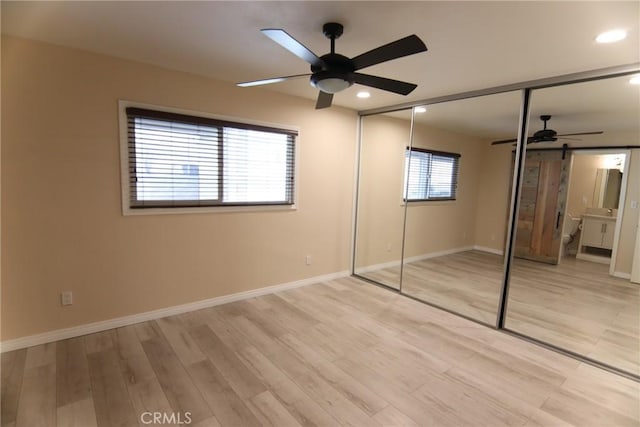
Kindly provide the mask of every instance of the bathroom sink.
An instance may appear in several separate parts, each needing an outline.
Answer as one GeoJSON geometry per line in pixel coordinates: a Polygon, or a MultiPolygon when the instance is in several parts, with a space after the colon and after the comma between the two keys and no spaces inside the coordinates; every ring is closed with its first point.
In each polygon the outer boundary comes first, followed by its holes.
{"type": "Polygon", "coordinates": [[[597,208],[587,208],[585,213],[583,214],[584,216],[603,217],[609,218],[612,217],[617,217],[617,209],[597,208]]]}
{"type": "Polygon", "coordinates": [[[601,219],[614,220],[616,219],[616,216],[610,215],[603,215],[586,213],[581,216],[585,217],[601,219]]]}

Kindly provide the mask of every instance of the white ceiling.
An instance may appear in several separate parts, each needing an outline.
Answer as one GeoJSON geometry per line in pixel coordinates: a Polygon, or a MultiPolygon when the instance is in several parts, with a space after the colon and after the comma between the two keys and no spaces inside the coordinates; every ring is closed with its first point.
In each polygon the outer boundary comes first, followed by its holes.
{"type": "MultiPolygon", "coordinates": [[[[356,85],[334,96],[334,104],[358,110],[363,110],[479,89],[577,72],[640,62],[640,1],[504,2],[438,2],[434,1],[410,2],[321,1],[301,2],[280,1],[140,2],[23,2],[1,1],[2,32],[8,34],[106,54],[207,76],[230,83],[309,72],[308,65],[260,33],[261,28],[282,28],[319,55],[329,52],[329,42],[321,32],[322,24],[331,20],[345,25],[344,35],[336,41],[336,51],[350,57],[411,34],[417,34],[429,48],[427,52],[366,68],[363,72],[416,83],[419,87],[407,97],[371,89],[371,98],[363,100],[354,96],[361,86],[356,85]],[[624,28],[630,33],[624,41],[609,45],[598,45],[594,39],[598,33],[613,28],[624,28]]],[[[303,78],[248,90],[272,90],[312,99],[318,94],[303,78]]]]}

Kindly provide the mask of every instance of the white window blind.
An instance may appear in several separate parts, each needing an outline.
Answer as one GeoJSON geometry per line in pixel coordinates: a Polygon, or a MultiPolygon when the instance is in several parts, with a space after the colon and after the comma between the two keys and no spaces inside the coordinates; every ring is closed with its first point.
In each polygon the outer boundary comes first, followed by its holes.
{"type": "Polygon", "coordinates": [[[292,131],[137,108],[127,108],[128,128],[129,191],[131,208],[180,207],[235,205],[293,205],[295,139],[297,133],[292,131]]]}
{"type": "Polygon", "coordinates": [[[405,200],[412,201],[441,200],[455,200],[457,191],[458,169],[460,155],[458,154],[433,151],[415,148],[407,148],[405,152],[405,165],[404,196],[405,200]]]}

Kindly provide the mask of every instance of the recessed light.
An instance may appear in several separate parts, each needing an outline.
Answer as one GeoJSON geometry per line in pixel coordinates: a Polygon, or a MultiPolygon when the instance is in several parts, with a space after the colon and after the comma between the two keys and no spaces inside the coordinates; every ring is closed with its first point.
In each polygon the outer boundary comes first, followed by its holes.
{"type": "Polygon", "coordinates": [[[629,81],[629,83],[636,85],[640,85],[640,74],[636,75],[634,75],[629,81]]]}
{"type": "Polygon", "coordinates": [[[362,92],[358,92],[356,96],[359,98],[368,98],[370,97],[370,93],[365,91],[360,91],[362,92]]]}
{"type": "Polygon", "coordinates": [[[607,31],[600,34],[595,38],[598,43],[611,43],[619,41],[625,39],[627,35],[627,31],[620,29],[613,30],[607,31]]]}
{"type": "Polygon", "coordinates": [[[422,113],[426,112],[426,107],[422,106],[419,106],[414,108],[415,113],[422,113]]]}

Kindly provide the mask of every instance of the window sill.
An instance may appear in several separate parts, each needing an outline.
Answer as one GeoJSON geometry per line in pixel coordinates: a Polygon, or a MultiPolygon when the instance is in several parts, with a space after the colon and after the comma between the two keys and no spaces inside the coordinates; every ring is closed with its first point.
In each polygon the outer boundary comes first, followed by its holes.
{"type": "MultiPolygon", "coordinates": [[[[441,200],[431,200],[409,201],[408,204],[409,207],[416,206],[439,206],[453,204],[458,201],[456,199],[445,199],[441,200]]],[[[407,205],[407,202],[401,201],[401,206],[407,205]]]]}
{"type": "Polygon", "coordinates": [[[174,207],[146,208],[141,209],[125,207],[122,212],[123,216],[165,215],[178,214],[209,214],[232,213],[238,213],[282,211],[297,211],[297,205],[264,205],[242,206],[216,206],[194,207],[174,207]]]}

